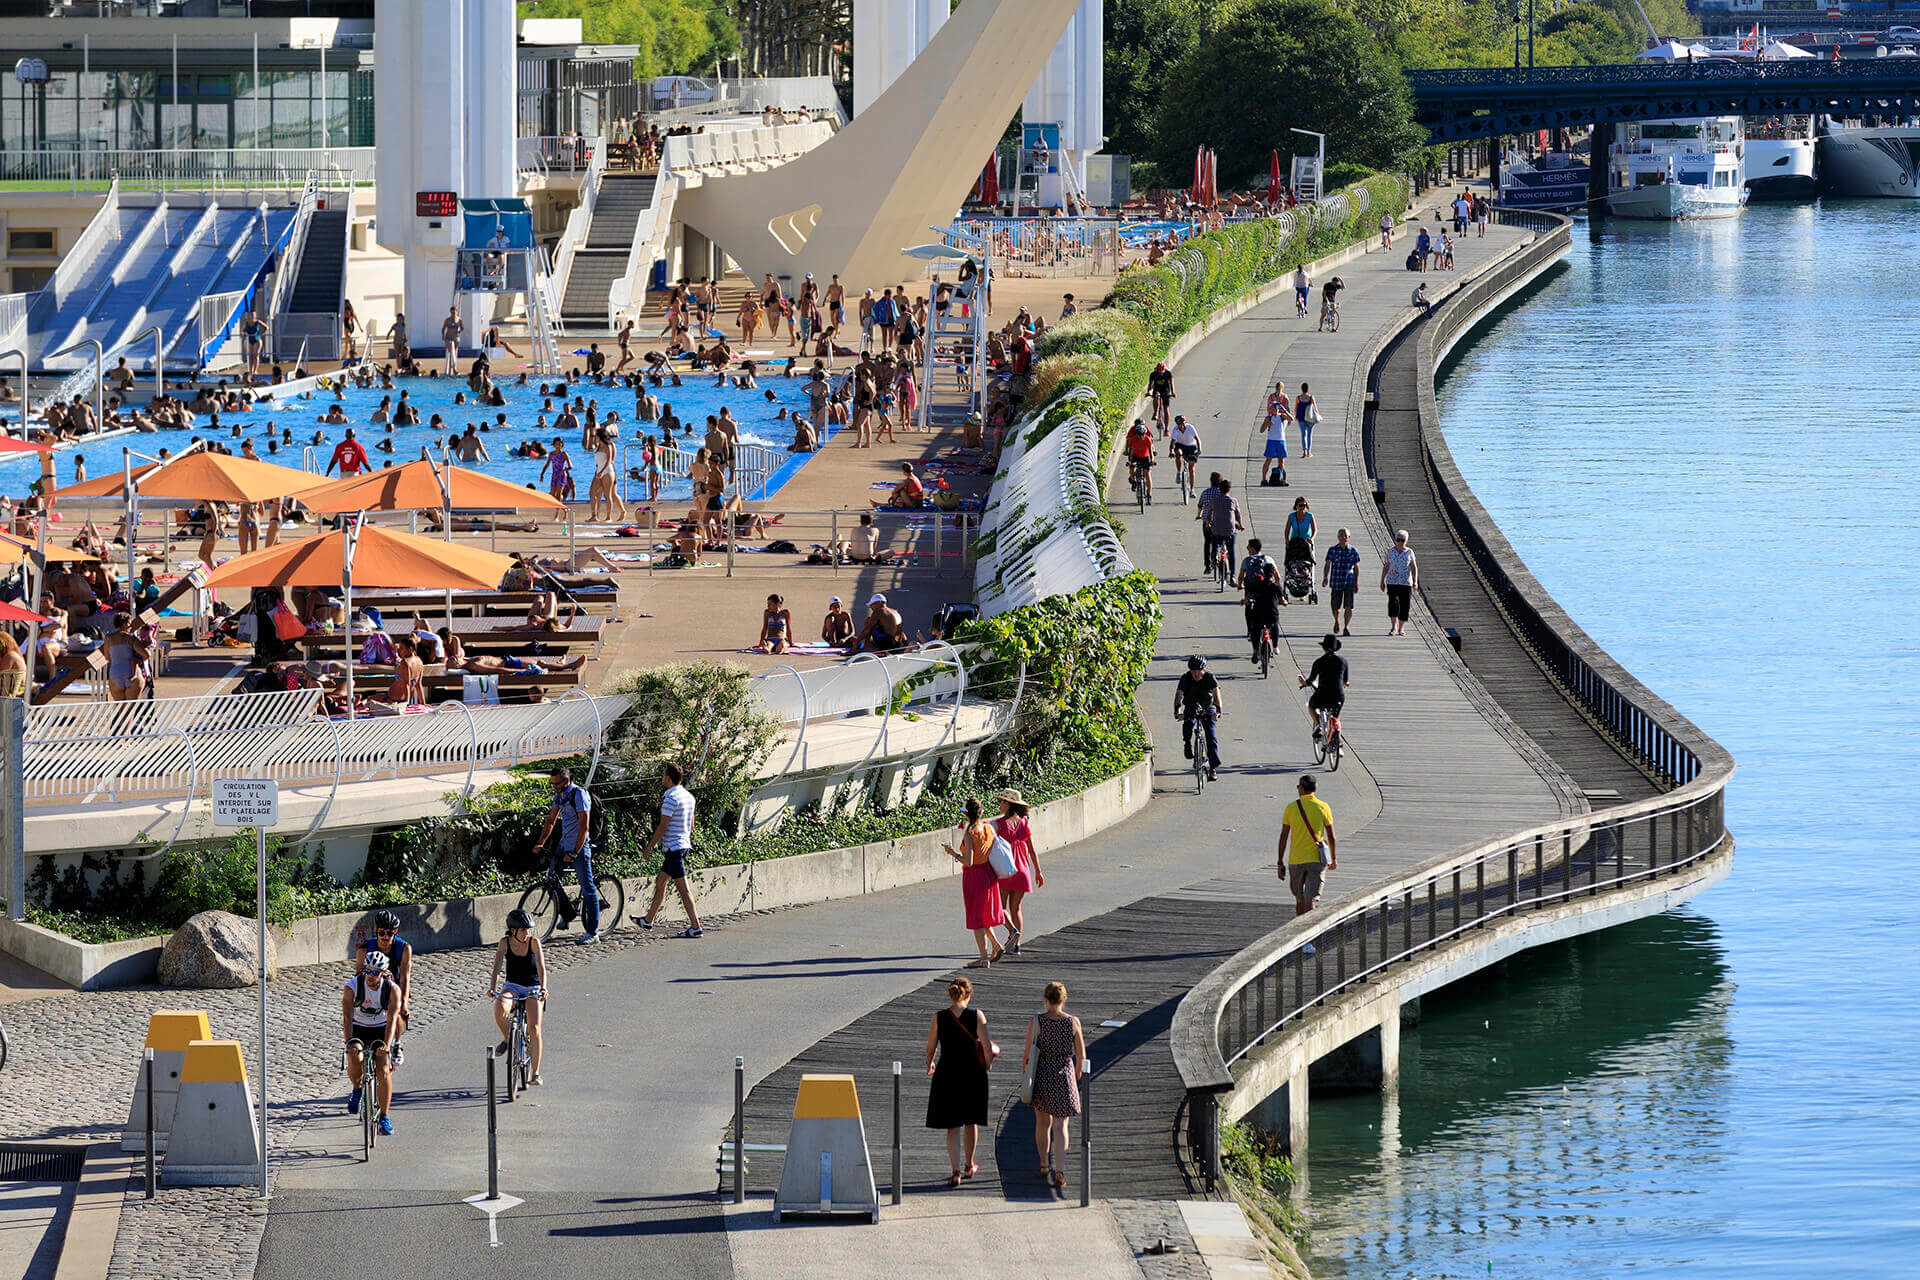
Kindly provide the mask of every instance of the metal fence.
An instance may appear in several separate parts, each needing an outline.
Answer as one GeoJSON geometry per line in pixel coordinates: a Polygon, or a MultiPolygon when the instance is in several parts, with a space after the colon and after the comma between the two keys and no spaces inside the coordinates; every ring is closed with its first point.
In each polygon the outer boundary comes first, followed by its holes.
{"type": "Polygon", "coordinates": [[[518,706],[471,706],[455,701],[416,713],[343,720],[320,716],[317,690],[111,702],[60,703],[30,709],[25,738],[24,796],[29,807],[80,806],[133,800],[180,808],[170,843],[179,837],[193,808],[217,777],[266,777],[288,786],[326,786],[327,796],[302,839],[321,829],[344,784],[407,774],[465,774],[458,796],[463,801],[472,793],[476,772],[559,756],[588,754],[597,762],[606,728],[629,706],[625,695],[594,697],[575,690],[557,701],[518,706]]]}
{"type": "MultiPolygon", "coordinates": [[[[948,232],[948,243],[965,251],[983,240],[991,247],[994,273],[1003,277],[1028,276],[1067,278],[1105,275],[1117,269],[1122,243],[1118,218],[1031,218],[970,217],[958,220],[948,232]]],[[[955,264],[930,264],[929,270],[951,272],[955,264]]]]}
{"type": "Polygon", "coordinates": [[[375,148],[368,147],[177,150],[0,151],[0,182],[56,186],[66,183],[71,190],[103,188],[117,178],[123,189],[192,190],[276,188],[299,189],[310,169],[322,172],[332,184],[370,185],[374,181],[375,148]]]}

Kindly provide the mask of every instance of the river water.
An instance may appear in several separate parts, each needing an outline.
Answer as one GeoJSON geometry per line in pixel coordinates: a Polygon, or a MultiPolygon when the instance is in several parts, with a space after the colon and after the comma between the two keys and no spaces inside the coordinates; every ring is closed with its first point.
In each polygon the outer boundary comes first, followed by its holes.
{"type": "Polygon", "coordinates": [[[1752,206],[1740,219],[1708,224],[1579,223],[1566,262],[1457,348],[1439,397],[1448,440],[1469,481],[1543,584],[1605,648],[1730,749],[1739,764],[1727,811],[1739,845],[1732,877],[1679,912],[1526,955],[1427,1001],[1421,1026],[1405,1036],[1398,1094],[1314,1099],[1307,1175],[1317,1277],[1581,1279],[1635,1275],[1839,1280],[1920,1275],[1920,930],[1914,777],[1920,770],[1920,506],[1913,479],[1920,450],[1920,362],[1915,341],[1920,209],[1901,201],[1752,206]]]}

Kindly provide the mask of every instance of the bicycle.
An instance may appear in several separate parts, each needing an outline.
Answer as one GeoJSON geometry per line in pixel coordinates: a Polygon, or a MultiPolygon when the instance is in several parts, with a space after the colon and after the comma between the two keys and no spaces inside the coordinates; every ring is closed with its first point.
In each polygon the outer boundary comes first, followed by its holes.
{"type": "Polygon", "coordinates": [[[1256,661],[1259,666],[1262,680],[1268,678],[1270,667],[1274,652],[1274,646],[1270,628],[1262,624],[1256,647],[1256,661]]]}
{"type": "MultiPolygon", "coordinates": [[[[550,858],[546,878],[525,891],[517,905],[533,919],[535,930],[543,941],[550,940],[556,931],[569,927],[580,912],[580,905],[565,886],[566,858],[557,854],[550,858]]],[[[594,883],[600,906],[600,924],[602,933],[613,931],[625,917],[625,888],[619,878],[601,870],[595,874],[594,883]]]]}
{"type": "MultiPolygon", "coordinates": [[[[531,1076],[531,1052],[526,1029],[526,1004],[529,999],[540,999],[540,992],[537,987],[530,995],[514,997],[509,1023],[508,1050],[506,1058],[506,1098],[510,1103],[528,1087],[531,1076]]],[[[504,993],[496,990],[492,995],[496,998],[504,993]]]]}
{"type": "Polygon", "coordinates": [[[1296,305],[1296,318],[1304,318],[1309,312],[1308,300],[1305,293],[1296,291],[1295,297],[1296,305]]]}
{"type": "Polygon", "coordinates": [[[1224,539],[1216,545],[1213,562],[1211,569],[1216,581],[1216,590],[1223,593],[1232,575],[1225,542],[1224,539]]]}
{"type": "Polygon", "coordinates": [[[1339,717],[1325,708],[1314,709],[1315,727],[1314,731],[1318,762],[1327,766],[1330,771],[1337,771],[1344,752],[1344,739],[1339,717]]]}
{"type": "Polygon", "coordinates": [[[1196,785],[1196,794],[1203,792],[1208,779],[1209,768],[1205,722],[1213,719],[1220,713],[1208,710],[1198,712],[1188,717],[1188,746],[1191,753],[1196,785]]]}
{"type": "MultiPolygon", "coordinates": [[[[361,1100],[359,1109],[362,1128],[363,1147],[362,1160],[367,1163],[377,1142],[378,1132],[377,1127],[379,1090],[374,1054],[369,1050],[362,1053],[361,1100]]],[[[342,1047],[341,1067],[343,1074],[348,1072],[350,1053],[348,1048],[342,1047]]]]}
{"type": "Polygon", "coordinates": [[[1129,460],[1129,483],[1134,494],[1139,512],[1144,515],[1145,507],[1151,503],[1150,484],[1150,474],[1135,460],[1129,460]]]}
{"type": "Polygon", "coordinates": [[[1181,505],[1185,506],[1191,501],[1193,480],[1191,461],[1186,459],[1176,459],[1175,470],[1181,497],[1181,505]]]}

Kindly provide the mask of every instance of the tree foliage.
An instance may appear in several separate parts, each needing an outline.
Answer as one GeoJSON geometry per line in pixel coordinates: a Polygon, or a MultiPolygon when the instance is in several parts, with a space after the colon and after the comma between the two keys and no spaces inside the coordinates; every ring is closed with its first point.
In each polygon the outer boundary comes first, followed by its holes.
{"type": "Polygon", "coordinates": [[[1108,137],[1106,150],[1145,161],[1158,154],[1158,115],[1168,71],[1194,48],[1202,28],[1202,6],[1198,0],[1110,0],[1106,7],[1104,58],[1104,115],[1108,137]]]}
{"type": "Polygon", "coordinates": [[[589,43],[637,46],[634,68],[636,78],[647,79],[657,75],[708,70],[716,58],[730,55],[738,46],[738,36],[731,17],[717,0],[541,0],[518,4],[520,17],[582,18],[584,39],[589,43]]]}
{"type": "Polygon", "coordinates": [[[1295,126],[1328,134],[1328,156],[1381,168],[1395,168],[1408,160],[1423,137],[1412,122],[1411,100],[1398,68],[1371,30],[1332,0],[1243,0],[1217,13],[1197,43],[1168,71],[1159,114],[1154,158],[1169,175],[1188,172],[1197,145],[1205,144],[1218,151],[1220,185],[1241,185],[1264,176],[1272,150],[1287,155],[1312,143],[1290,132],[1295,126]]]}

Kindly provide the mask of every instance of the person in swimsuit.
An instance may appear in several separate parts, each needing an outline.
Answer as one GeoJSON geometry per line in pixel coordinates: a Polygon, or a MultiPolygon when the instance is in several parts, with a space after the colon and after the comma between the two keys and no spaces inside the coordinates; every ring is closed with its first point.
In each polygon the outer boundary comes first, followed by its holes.
{"type": "Polygon", "coordinates": [[[784,605],[783,598],[778,593],[767,596],[767,606],[764,612],[762,632],[755,650],[777,654],[785,653],[789,646],[792,621],[790,612],[784,605]]]}
{"type": "Polygon", "coordinates": [[[143,695],[146,684],[145,663],[150,655],[149,649],[133,634],[131,614],[123,610],[115,614],[113,620],[114,629],[103,644],[108,660],[109,698],[114,701],[136,701],[143,695]]]}
{"type": "Polygon", "coordinates": [[[574,485],[571,468],[571,458],[566,451],[563,437],[555,437],[549,454],[540,472],[541,477],[546,478],[551,471],[549,486],[551,496],[562,501],[570,501],[574,496],[574,485]]]}

